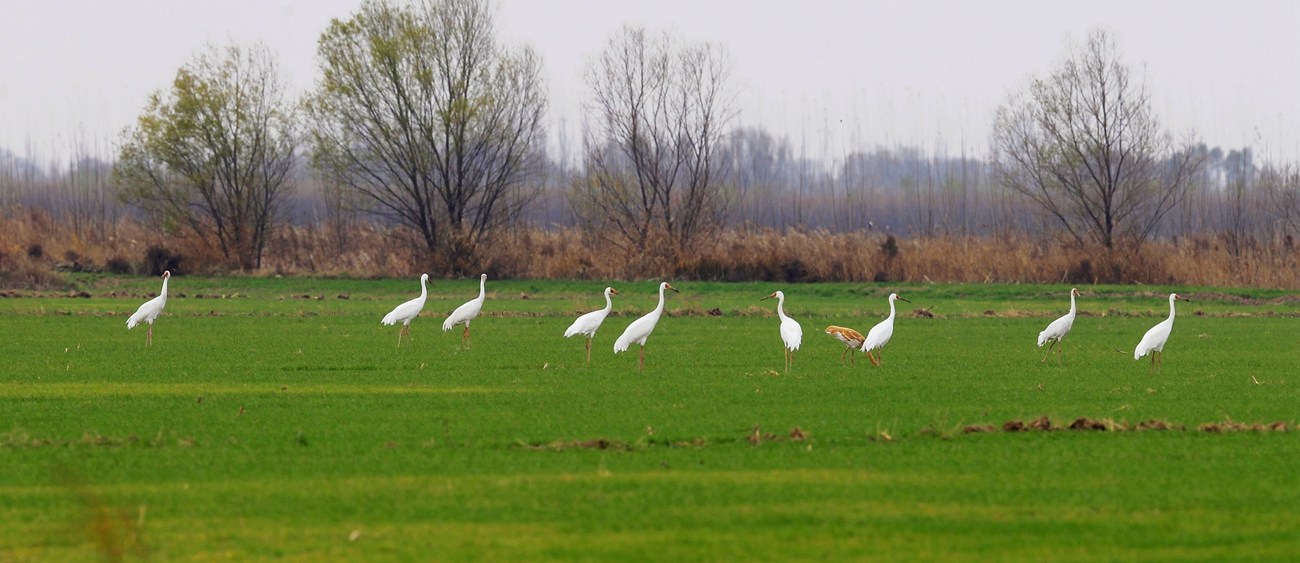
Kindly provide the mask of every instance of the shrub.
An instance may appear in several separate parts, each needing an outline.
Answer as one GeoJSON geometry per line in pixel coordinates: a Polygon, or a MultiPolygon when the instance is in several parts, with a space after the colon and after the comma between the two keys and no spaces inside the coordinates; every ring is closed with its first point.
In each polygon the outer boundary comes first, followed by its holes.
{"type": "Polygon", "coordinates": [[[130,274],[132,271],[131,263],[124,258],[119,256],[115,256],[106,262],[106,267],[109,272],[113,274],[120,275],[130,274]]]}
{"type": "Polygon", "coordinates": [[[161,276],[165,271],[169,271],[174,275],[182,275],[181,265],[184,259],[182,255],[178,253],[174,253],[167,249],[159,246],[152,246],[147,249],[144,258],[143,268],[150,276],[161,276]]]}

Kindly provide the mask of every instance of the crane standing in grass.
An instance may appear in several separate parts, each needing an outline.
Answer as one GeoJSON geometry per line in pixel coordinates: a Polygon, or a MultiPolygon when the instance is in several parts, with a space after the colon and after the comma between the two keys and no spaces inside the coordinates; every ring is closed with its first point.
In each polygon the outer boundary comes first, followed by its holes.
{"type": "Polygon", "coordinates": [[[896,314],[895,301],[911,302],[892,292],[888,299],[890,307],[890,313],[888,318],[874,326],[869,332],[861,348],[862,351],[867,353],[869,358],[874,365],[878,366],[882,365],[883,358],[880,352],[884,345],[888,343],[892,336],[894,322],[896,314]],[[876,356],[871,355],[874,350],[876,356]]]}
{"type": "Polygon", "coordinates": [[[420,313],[427,299],[427,290],[426,283],[429,278],[428,274],[422,274],[420,278],[421,292],[420,296],[399,305],[382,319],[381,324],[389,326],[401,322],[403,326],[399,332],[398,348],[401,345],[403,334],[407,335],[409,340],[409,325],[420,313]]]}
{"type": "Polygon", "coordinates": [[[470,348],[470,323],[480,312],[485,299],[485,282],[487,278],[487,274],[482,274],[480,278],[480,292],[478,297],[462,305],[453,311],[451,315],[445,320],[442,326],[444,332],[451,330],[456,324],[465,324],[462,341],[462,347],[466,349],[470,348]]]}
{"type": "Polygon", "coordinates": [[[1077,288],[1072,288],[1070,293],[1071,305],[1068,313],[1049,324],[1047,328],[1039,334],[1037,342],[1040,347],[1049,342],[1047,353],[1039,363],[1045,363],[1055,346],[1058,356],[1058,364],[1061,363],[1061,340],[1070,332],[1077,313],[1076,298],[1079,294],[1077,288]]]}
{"type": "Polygon", "coordinates": [[[1190,299],[1182,297],[1176,293],[1171,293],[1169,297],[1170,314],[1168,318],[1147,331],[1135,350],[1134,357],[1136,361],[1145,355],[1151,354],[1151,372],[1154,373],[1159,366],[1162,370],[1162,362],[1163,348],[1171,333],[1175,316],[1175,301],[1182,300],[1190,302],[1190,299]]]}
{"type": "Polygon", "coordinates": [[[155,320],[160,314],[165,306],[167,299],[167,292],[168,282],[170,275],[170,271],[164,271],[162,276],[163,280],[162,288],[158,296],[142,304],[135,313],[130,316],[126,323],[128,330],[133,328],[141,322],[145,322],[149,324],[146,340],[146,346],[152,346],[152,325],[155,320]]]}
{"type": "Polygon", "coordinates": [[[846,345],[846,350],[842,352],[841,359],[842,364],[846,353],[850,356],[851,363],[855,365],[855,352],[862,347],[865,340],[862,334],[855,330],[847,328],[832,325],[825,330],[826,334],[830,335],[846,345]]]}
{"type": "Polygon", "coordinates": [[[577,334],[582,334],[586,336],[587,361],[590,362],[591,344],[597,330],[612,310],[611,294],[616,295],[623,295],[611,287],[607,287],[603,293],[606,304],[605,308],[587,313],[581,316],[565,331],[564,336],[568,338],[577,334]]]}
{"type": "Polygon", "coordinates": [[[793,354],[800,348],[802,336],[802,328],[799,323],[785,314],[783,308],[785,297],[783,291],[777,291],[759,301],[774,298],[778,299],[777,313],[780,320],[779,332],[783,342],[783,351],[785,355],[784,369],[787,374],[790,370],[793,362],[793,354]]]}
{"type": "Polygon", "coordinates": [[[641,346],[638,367],[639,372],[644,368],[644,350],[646,341],[655,328],[664,308],[665,302],[665,289],[681,293],[667,282],[662,282],[659,286],[659,301],[657,306],[654,310],[631,323],[613,345],[615,354],[626,351],[631,344],[635,343],[641,346]]]}

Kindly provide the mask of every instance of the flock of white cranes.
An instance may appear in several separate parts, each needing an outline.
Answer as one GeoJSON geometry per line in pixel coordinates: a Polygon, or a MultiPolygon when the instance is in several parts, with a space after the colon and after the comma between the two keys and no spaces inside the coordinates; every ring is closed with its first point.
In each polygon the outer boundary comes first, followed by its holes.
{"type": "MultiPolygon", "coordinates": [[[[873,365],[882,366],[881,350],[892,338],[896,313],[895,301],[911,302],[892,292],[888,298],[890,310],[889,316],[870,330],[866,337],[851,328],[829,326],[824,332],[847,345],[840,361],[847,352],[853,364],[853,352],[865,352],[873,365]]],[[[638,369],[643,369],[645,344],[663,314],[666,290],[680,292],[666,281],[659,284],[659,300],[655,309],[631,323],[615,342],[613,349],[616,354],[627,350],[633,343],[640,346],[638,369]]],[[[1175,300],[1191,301],[1175,293],[1169,295],[1170,316],[1146,332],[1134,352],[1135,361],[1150,354],[1152,371],[1162,368],[1163,349],[1172,330],[1175,313],[1175,300]]],[[[606,287],[603,293],[606,303],[604,308],[581,315],[564,333],[564,338],[580,335],[586,336],[587,361],[590,361],[591,345],[597,331],[612,310],[611,295],[623,295],[611,287],[606,287]]],[[[1045,363],[1055,347],[1060,364],[1061,352],[1060,343],[1071,330],[1077,313],[1076,297],[1080,294],[1076,288],[1070,291],[1070,312],[1050,323],[1038,336],[1038,346],[1048,345],[1047,353],[1040,363],[1045,363]]],[[[800,324],[784,313],[785,295],[781,290],[759,300],[777,298],[777,314],[780,321],[779,331],[784,347],[786,372],[792,367],[794,354],[801,346],[803,332],[800,324]]],[[[398,343],[399,348],[405,335],[409,341],[409,325],[422,311],[427,298],[428,274],[420,276],[421,295],[398,306],[382,318],[381,323],[389,326],[402,323],[398,343]]],[[[470,347],[470,325],[480,312],[486,297],[485,286],[487,274],[480,276],[480,294],[454,310],[442,324],[444,333],[463,323],[462,347],[470,347]]],[[[126,322],[128,330],[143,322],[149,325],[145,346],[152,346],[152,325],[166,305],[169,273],[164,271],[162,288],[158,296],[142,304],[126,322]]]]}

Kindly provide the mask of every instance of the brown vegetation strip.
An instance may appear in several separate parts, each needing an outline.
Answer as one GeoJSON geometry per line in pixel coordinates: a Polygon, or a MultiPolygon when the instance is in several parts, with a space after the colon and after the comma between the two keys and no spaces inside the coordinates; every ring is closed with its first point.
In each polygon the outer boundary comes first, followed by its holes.
{"type": "MultiPolygon", "coordinates": [[[[812,282],[1033,283],[1132,283],[1213,287],[1249,287],[1300,288],[1300,276],[1290,244],[1279,242],[1232,246],[1213,233],[1152,241],[1136,249],[1108,252],[1058,243],[1030,233],[1005,232],[995,236],[933,236],[904,239],[877,232],[834,233],[800,228],[778,229],[732,228],[718,231],[673,257],[656,251],[626,252],[608,239],[581,228],[540,229],[521,226],[500,231],[467,268],[498,278],[610,280],[660,278],[686,280],[812,282]]],[[[69,217],[52,214],[41,208],[12,205],[0,209],[0,286],[36,289],[70,289],[64,272],[70,259],[77,270],[144,274],[162,264],[148,257],[152,246],[194,274],[223,274],[232,270],[216,248],[190,233],[166,234],[128,215],[81,236],[66,236],[75,229],[69,217]]],[[[418,245],[393,245],[394,240],[413,240],[410,230],[370,221],[353,221],[330,226],[277,224],[262,262],[262,272],[286,275],[347,275],[354,278],[414,277],[428,269],[418,245]]],[[[1222,299],[1246,305],[1292,302],[1295,297],[1264,300],[1223,294],[1222,299]]],[[[1191,299],[1221,298],[1208,293],[1191,295],[1191,299]]]]}
{"type": "MultiPolygon", "coordinates": [[[[632,452],[656,445],[677,448],[701,448],[714,444],[733,443],[740,440],[756,446],[766,442],[801,442],[810,439],[808,433],[797,426],[784,436],[764,432],[756,426],[739,440],[729,439],[711,441],[707,438],[673,441],[652,441],[640,440],[632,443],[602,438],[587,440],[556,441],[548,443],[530,443],[519,440],[511,446],[536,451],[596,450],[632,452]]],[[[0,433],[0,448],[81,447],[141,447],[156,448],[171,445],[173,440],[177,447],[196,447],[200,443],[193,437],[163,437],[161,431],[156,437],[143,439],[133,434],[123,439],[86,432],[79,440],[37,438],[19,428],[8,432],[0,433]]],[[[1017,420],[1007,421],[1000,426],[1002,432],[1049,432],[1058,430],[1112,432],[1159,430],[1186,430],[1186,426],[1153,419],[1134,424],[1108,419],[1097,420],[1084,417],[1078,418],[1065,427],[1053,425],[1048,417],[1044,416],[1027,423],[1017,420]]],[[[1196,427],[1197,432],[1219,434],[1235,432],[1254,432],[1258,433],[1285,432],[1293,429],[1284,422],[1244,424],[1228,419],[1222,422],[1205,423],[1196,427]]],[[[997,433],[1000,428],[987,423],[967,425],[962,428],[961,434],[997,433]]],[[[887,431],[883,430],[874,435],[868,435],[867,440],[874,442],[893,442],[897,440],[887,431]]],[[[918,436],[935,435],[947,439],[950,435],[930,425],[917,433],[918,436]]],[[[1300,432],[1300,424],[1294,428],[1300,432]]],[[[304,440],[300,433],[299,442],[304,440]]]]}

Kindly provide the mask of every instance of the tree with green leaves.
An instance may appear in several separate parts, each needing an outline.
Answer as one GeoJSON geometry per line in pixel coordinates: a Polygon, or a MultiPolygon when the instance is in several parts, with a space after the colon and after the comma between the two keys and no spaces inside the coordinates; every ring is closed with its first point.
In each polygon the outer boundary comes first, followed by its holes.
{"type": "Polygon", "coordinates": [[[296,122],[296,103],[288,97],[275,55],[263,45],[218,47],[211,44],[178,71],[170,89],[155,92],[135,125],[125,131],[114,176],[126,202],[142,207],[152,217],[169,229],[189,229],[217,248],[231,265],[246,269],[258,269],[280,204],[290,185],[299,141],[296,122]]]}
{"type": "Polygon", "coordinates": [[[544,161],[542,119],[547,105],[539,58],[529,48],[509,49],[497,43],[490,5],[484,0],[427,0],[404,4],[369,0],[348,20],[334,20],[319,40],[317,57],[321,76],[308,101],[315,168],[334,184],[355,192],[369,211],[410,228],[420,236],[433,265],[457,276],[476,268],[477,249],[501,228],[516,220],[527,203],[535,196],[538,184],[529,184],[544,161]]]}

